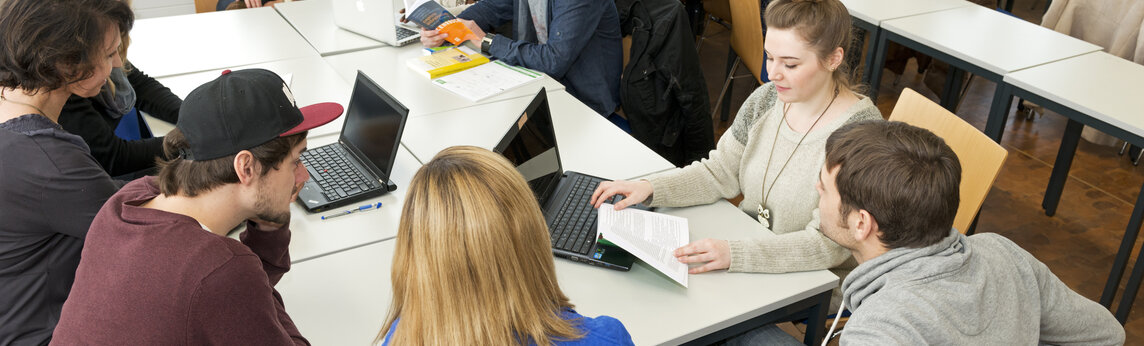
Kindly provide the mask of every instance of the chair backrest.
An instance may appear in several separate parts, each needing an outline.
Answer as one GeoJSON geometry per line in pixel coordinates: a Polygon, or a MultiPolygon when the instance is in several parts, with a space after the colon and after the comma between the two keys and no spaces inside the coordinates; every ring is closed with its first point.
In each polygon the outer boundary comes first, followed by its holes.
{"type": "Polygon", "coordinates": [[[1007,151],[976,128],[931,100],[911,89],[905,88],[900,96],[888,120],[905,122],[911,125],[927,129],[942,138],[958,156],[962,169],[960,188],[960,203],[954,222],[954,227],[964,234],[972,223],[1002,166],[1007,156],[1007,151]]]}
{"type": "Polygon", "coordinates": [[[764,38],[762,22],[762,12],[760,0],[730,0],[731,22],[732,22],[730,46],[741,59],[758,82],[762,84],[761,76],[764,67],[764,38]]]}
{"type": "Polygon", "coordinates": [[[194,0],[195,7],[196,13],[212,12],[216,11],[218,0],[194,0]]]}
{"type": "Polygon", "coordinates": [[[729,0],[702,0],[703,9],[709,14],[722,20],[729,24],[733,23],[731,16],[731,12],[729,0]]]}

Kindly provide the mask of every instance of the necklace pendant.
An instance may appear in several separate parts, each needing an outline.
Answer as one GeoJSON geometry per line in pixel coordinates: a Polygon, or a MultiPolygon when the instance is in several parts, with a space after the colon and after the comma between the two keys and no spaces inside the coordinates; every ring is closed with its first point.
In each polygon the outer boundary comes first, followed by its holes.
{"type": "Polygon", "coordinates": [[[769,208],[765,208],[760,204],[758,207],[758,219],[759,223],[763,225],[764,228],[770,229],[770,213],[769,208]]]}

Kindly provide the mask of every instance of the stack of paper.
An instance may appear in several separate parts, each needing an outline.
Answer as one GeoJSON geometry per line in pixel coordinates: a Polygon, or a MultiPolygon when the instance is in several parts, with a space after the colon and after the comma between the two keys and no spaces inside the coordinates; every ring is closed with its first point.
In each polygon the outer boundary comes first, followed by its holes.
{"type": "Polygon", "coordinates": [[[664,214],[630,208],[616,211],[611,204],[605,203],[598,210],[598,232],[601,237],[627,251],[685,287],[688,287],[688,265],[678,261],[673,254],[674,250],[687,244],[689,239],[688,219],[664,214]]]}

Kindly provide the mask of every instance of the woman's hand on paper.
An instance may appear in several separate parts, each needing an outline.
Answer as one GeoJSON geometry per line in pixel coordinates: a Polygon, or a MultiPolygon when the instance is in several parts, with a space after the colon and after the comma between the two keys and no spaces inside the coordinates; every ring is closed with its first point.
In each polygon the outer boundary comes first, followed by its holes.
{"type": "Polygon", "coordinates": [[[615,204],[614,209],[620,210],[632,205],[645,201],[653,192],[653,188],[650,182],[646,180],[634,181],[626,181],[619,180],[615,181],[606,181],[600,183],[589,201],[595,208],[599,208],[602,204],[613,196],[618,194],[626,197],[615,204]]]}
{"type": "Polygon", "coordinates": [[[441,33],[436,30],[427,30],[424,28],[420,28],[420,40],[423,46],[428,47],[437,47],[443,44],[448,34],[441,33]]]}
{"type": "Polygon", "coordinates": [[[731,258],[728,241],[724,240],[714,239],[707,238],[693,242],[677,249],[673,253],[676,258],[682,263],[688,264],[693,263],[706,263],[700,266],[688,269],[690,274],[696,274],[714,270],[726,269],[729,268],[731,258]]]}

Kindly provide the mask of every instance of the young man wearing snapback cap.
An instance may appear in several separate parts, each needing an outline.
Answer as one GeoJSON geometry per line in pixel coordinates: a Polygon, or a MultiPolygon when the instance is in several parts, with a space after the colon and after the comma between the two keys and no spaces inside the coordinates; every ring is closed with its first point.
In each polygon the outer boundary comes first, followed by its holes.
{"type": "Polygon", "coordinates": [[[164,140],[164,149],[172,159],[161,163],[158,177],[144,177],[125,186],[104,205],[91,225],[73,288],[51,342],[59,344],[307,344],[285,311],[274,286],[289,269],[290,204],[309,175],[299,158],[306,147],[306,131],[335,119],[342,111],[341,105],[325,103],[298,109],[287,85],[271,71],[254,69],[228,72],[191,92],[182,105],[179,124],[164,140]],[[231,230],[244,223],[246,228],[238,241],[225,237],[231,230]]]}

